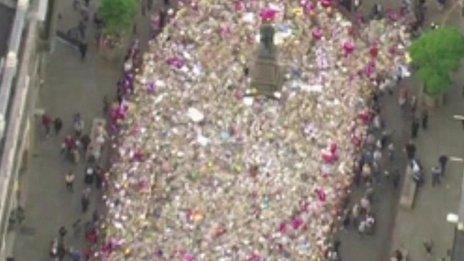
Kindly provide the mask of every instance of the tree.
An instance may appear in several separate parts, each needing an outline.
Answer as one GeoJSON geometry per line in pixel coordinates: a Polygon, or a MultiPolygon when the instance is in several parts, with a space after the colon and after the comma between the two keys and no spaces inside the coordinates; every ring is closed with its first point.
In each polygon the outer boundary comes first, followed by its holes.
{"type": "Polygon", "coordinates": [[[137,11],[138,4],[138,0],[103,0],[100,10],[100,14],[104,22],[105,26],[104,32],[106,35],[119,37],[130,30],[133,24],[133,21],[137,11]]]}
{"type": "Polygon", "coordinates": [[[409,50],[413,65],[418,68],[417,74],[424,84],[424,92],[429,95],[435,97],[445,92],[451,86],[452,82],[450,72],[458,70],[461,58],[464,56],[464,38],[456,27],[442,27],[425,33],[410,46],[409,50]]]}

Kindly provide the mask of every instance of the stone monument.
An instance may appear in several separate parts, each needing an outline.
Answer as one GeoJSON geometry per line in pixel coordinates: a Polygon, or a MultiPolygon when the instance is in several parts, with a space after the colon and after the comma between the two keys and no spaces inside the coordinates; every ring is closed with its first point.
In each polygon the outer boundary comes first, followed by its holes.
{"type": "Polygon", "coordinates": [[[251,83],[249,95],[262,95],[275,98],[275,93],[280,91],[283,80],[282,74],[277,60],[278,56],[277,48],[274,43],[275,28],[270,24],[262,24],[260,31],[260,45],[257,53],[257,57],[251,69],[251,83]]]}

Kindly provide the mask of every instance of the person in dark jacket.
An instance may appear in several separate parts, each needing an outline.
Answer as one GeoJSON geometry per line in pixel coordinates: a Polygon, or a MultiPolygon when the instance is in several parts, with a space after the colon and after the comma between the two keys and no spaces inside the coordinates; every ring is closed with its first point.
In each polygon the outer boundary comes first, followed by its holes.
{"type": "Polygon", "coordinates": [[[79,51],[81,55],[81,60],[84,60],[86,56],[87,50],[87,44],[82,43],[82,44],[79,45],[79,51]]]}
{"type": "Polygon", "coordinates": [[[62,126],[63,124],[61,119],[58,117],[56,118],[55,118],[53,123],[54,125],[54,130],[56,135],[59,135],[60,130],[61,132],[62,126]]]}
{"type": "Polygon", "coordinates": [[[416,147],[412,141],[409,141],[405,146],[405,150],[408,160],[412,160],[415,156],[416,151],[416,147]]]}
{"type": "Polygon", "coordinates": [[[95,169],[93,167],[89,166],[88,166],[85,171],[84,180],[85,184],[90,185],[92,184],[95,176],[95,169]]]}
{"type": "Polygon", "coordinates": [[[444,175],[446,168],[448,160],[448,156],[444,155],[441,155],[438,160],[441,171],[441,176],[445,176],[444,175]]]}
{"type": "Polygon", "coordinates": [[[84,135],[80,138],[80,142],[81,142],[84,153],[86,152],[89,144],[90,144],[91,140],[89,136],[89,135],[86,134],[84,135]]]}
{"type": "Polygon", "coordinates": [[[90,204],[90,190],[91,189],[87,188],[83,191],[81,198],[81,205],[82,211],[83,213],[87,212],[88,208],[90,204]]]}

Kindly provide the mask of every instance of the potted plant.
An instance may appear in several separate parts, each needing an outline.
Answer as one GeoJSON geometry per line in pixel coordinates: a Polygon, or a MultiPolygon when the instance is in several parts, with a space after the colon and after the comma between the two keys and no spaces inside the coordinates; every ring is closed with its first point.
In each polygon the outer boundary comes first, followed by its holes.
{"type": "Polygon", "coordinates": [[[460,65],[460,61],[464,55],[464,38],[456,27],[442,27],[437,29],[428,31],[419,38],[413,42],[409,49],[410,56],[413,64],[417,69],[417,75],[423,83],[423,87],[422,91],[425,103],[429,106],[437,106],[441,104],[443,100],[443,95],[452,85],[451,73],[457,70],[460,65]]]}
{"type": "Polygon", "coordinates": [[[136,0],[102,0],[98,15],[102,19],[104,24],[102,33],[102,37],[100,45],[103,53],[106,57],[112,60],[122,56],[127,43],[131,34],[135,16],[137,11],[138,1],[136,0]]]}

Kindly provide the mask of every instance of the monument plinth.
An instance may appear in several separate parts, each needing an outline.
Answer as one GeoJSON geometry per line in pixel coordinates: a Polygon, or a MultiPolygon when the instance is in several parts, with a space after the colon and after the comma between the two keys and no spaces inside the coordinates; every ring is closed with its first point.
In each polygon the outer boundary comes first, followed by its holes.
{"type": "Polygon", "coordinates": [[[263,24],[260,30],[260,45],[257,53],[257,57],[254,61],[254,64],[251,69],[251,83],[249,95],[257,96],[258,95],[262,95],[275,98],[275,93],[280,91],[283,80],[282,73],[278,61],[278,54],[277,49],[274,43],[274,38],[275,30],[273,26],[269,24],[263,24]]]}

